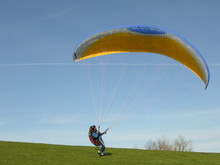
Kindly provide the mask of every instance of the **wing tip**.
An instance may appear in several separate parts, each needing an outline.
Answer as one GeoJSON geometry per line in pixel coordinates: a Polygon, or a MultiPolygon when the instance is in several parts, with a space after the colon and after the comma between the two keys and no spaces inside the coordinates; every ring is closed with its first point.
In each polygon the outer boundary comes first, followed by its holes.
{"type": "Polygon", "coordinates": [[[74,52],[73,59],[74,62],[78,62],[79,60],[76,55],[76,52],[74,52]]]}
{"type": "Polygon", "coordinates": [[[205,90],[206,90],[209,84],[209,79],[205,85],[205,90]]]}

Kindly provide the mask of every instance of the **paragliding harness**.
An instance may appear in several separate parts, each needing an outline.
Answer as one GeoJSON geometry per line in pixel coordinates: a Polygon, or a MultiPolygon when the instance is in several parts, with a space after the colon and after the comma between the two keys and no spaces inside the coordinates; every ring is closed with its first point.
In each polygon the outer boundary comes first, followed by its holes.
{"type": "Polygon", "coordinates": [[[110,129],[108,128],[102,133],[99,132],[100,128],[100,126],[98,127],[98,131],[94,129],[96,128],[95,125],[93,125],[89,127],[89,132],[88,133],[89,139],[93,145],[94,143],[95,146],[99,146],[102,145],[103,142],[100,141],[100,136],[103,136],[101,135],[106,134],[106,132],[110,129]],[[99,135],[96,137],[94,137],[92,133],[95,132],[97,134],[99,135]]]}
{"type": "Polygon", "coordinates": [[[89,139],[93,145],[94,144],[96,146],[97,146],[101,145],[99,139],[99,138],[101,134],[102,133],[98,132],[98,137],[94,137],[92,134],[92,133],[97,131],[94,130],[94,126],[90,126],[88,134],[89,138],[89,139]]]}

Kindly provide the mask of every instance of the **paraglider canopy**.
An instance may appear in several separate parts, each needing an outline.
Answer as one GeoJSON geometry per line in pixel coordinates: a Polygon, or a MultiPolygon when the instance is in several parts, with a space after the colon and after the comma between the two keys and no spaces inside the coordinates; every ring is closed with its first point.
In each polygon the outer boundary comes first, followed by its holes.
{"type": "Polygon", "coordinates": [[[136,52],[155,53],[164,55],[177,61],[182,64],[189,69],[195,74],[204,82],[207,88],[209,81],[209,76],[210,78],[208,67],[204,59],[196,48],[190,43],[178,35],[168,30],[165,30],[161,28],[150,26],[127,26],[125,27],[115,28],[100,32],[93,35],[89,37],[77,46],[73,57],[75,62],[85,59],[98,56],[116,53],[132,52],[136,52]]]}

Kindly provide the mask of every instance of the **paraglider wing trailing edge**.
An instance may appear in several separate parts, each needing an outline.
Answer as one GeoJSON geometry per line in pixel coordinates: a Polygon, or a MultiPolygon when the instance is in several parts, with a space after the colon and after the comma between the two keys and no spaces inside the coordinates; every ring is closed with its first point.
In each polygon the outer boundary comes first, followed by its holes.
{"type": "Polygon", "coordinates": [[[208,67],[205,60],[196,48],[190,43],[178,35],[168,30],[152,26],[128,26],[126,27],[115,28],[93,34],[85,40],[76,47],[73,58],[75,62],[89,58],[115,53],[136,52],[155,53],[164,55],[173,59],[177,61],[182,64],[189,69],[203,81],[206,89],[209,83],[210,75],[208,67]]]}

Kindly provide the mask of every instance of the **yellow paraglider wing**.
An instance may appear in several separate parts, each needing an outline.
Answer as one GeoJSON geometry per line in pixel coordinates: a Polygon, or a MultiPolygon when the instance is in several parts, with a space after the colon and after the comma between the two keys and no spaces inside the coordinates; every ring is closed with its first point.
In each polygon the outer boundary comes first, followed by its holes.
{"type": "Polygon", "coordinates": [[[181,37],[171,32],[169,32],[160,28],[149,26],[130,26],[128,27],[124,27],[112,29],[105,31],[97,33],[88,38],[80,44],[76,49],[74,56],[74,61],[77,61],[93,57],[110,54],[116,53],[133,52],[141,52],[156,53],[164,55],[173,59],[181,63],[193,72],[205,83],[207,88],[209,81],[209,71],[207,65],[205,61],[196,48],[194,47],[188,42],[181,37]]]}

